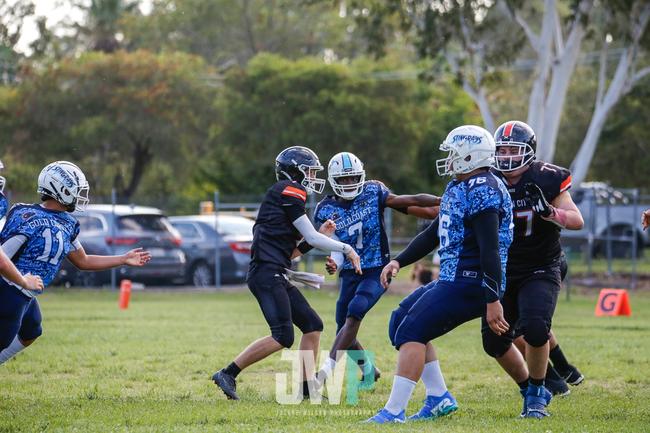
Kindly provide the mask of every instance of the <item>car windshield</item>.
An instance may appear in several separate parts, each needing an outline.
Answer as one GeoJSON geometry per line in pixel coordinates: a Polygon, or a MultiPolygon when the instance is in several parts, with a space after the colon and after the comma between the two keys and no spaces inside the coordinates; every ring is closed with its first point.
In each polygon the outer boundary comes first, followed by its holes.
{"type": "Polygon", "coordinates": [[[225,235],[251,235],[254,221],[241,217],[243,218],[219,218],[219,232],[225,235]]]}
{"type": "Polygon", "coordinates": [[[127,216],[122,216],[118,218],[118,229],[133,231],[152,231],[165,232],[170,231],[169,226],[162,215],[129,215],[127,216]]]}

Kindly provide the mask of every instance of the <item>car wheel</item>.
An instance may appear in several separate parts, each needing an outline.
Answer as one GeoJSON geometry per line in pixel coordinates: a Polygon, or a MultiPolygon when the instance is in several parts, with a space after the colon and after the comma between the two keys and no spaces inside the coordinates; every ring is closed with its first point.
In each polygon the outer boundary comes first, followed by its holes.
{"type": "Polygon", "coordinates": [[[191,271],[190,278],[191,284],[197,287],[205,287],[213,285],[213,270],[204,262],[199,262],[193,266],[191,271]]]}
{"type": "Polygon", "coordinates": [[[99,285],[99,280],[98,282],[97,276],[95,272],[85,272],[81,271],[76,274],[73,280],[73,286],[78,287],[94,287],[99,285]]]}

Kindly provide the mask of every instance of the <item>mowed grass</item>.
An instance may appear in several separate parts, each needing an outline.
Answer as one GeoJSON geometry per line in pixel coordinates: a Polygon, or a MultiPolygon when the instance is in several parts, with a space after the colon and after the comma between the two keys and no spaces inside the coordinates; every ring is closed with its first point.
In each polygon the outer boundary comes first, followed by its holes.
{"type": "MultiPolygon", "coordinates": [[[[252,340],[268,332],[255,300],[248,292],[228,293],[135,292],[128,311],[117,309],[117,294],[106,291],[70,291],[49,292],[40,298],[44,321],[44,335],[30,348],[0,368],[0,432],[222,432],[255,431],[328,432],[387,431],[494,432],[645,432],[650,430],[650,345],[650,295],[632,293],[632,318],[594,318],[595,295],[560,300],[554,328],[567,355],[588,377],[583,385],[572,389],[572,395],[554,400],[549,408],[554,416],[541,421],[517,419],[522,402],[515,384],[482,352],[478,320],[464,325],[436,342],[448,386],[459,401],[460,409],[454,415],[428,423],[382,426],[359,424],[385,404],[392,382],[396,356],[387,339],[387,321],[400,296],[386,295],[364,321],[360,341],[376,353],[377,363],[384,373],[374,391],[362,393],[359,406],[311,405],[308,401],[295,406],[282,406],[275,402],[275,372],[290,372],[290,363],[281,359],[279,353],[241,373],[239,383],[240,402],[227,401],[209,379],[214,371],[227,363],[252,340]]],[[[307,292],[307,297],[327,323],[322,339],[323,347],[331,345],[334,328],[333,318],[336,295],[332,292],[307,292]]],[[[410,414],[418,409],[425,390],[420,383],[406,413],[410,414]]]]}

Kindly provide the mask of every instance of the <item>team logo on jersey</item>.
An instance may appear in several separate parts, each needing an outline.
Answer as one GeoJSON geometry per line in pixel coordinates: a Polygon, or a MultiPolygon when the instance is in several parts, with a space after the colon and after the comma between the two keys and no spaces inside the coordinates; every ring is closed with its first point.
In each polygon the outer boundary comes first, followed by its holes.
{"type": "Polygon", "coordinates": [[[29,219],[35,215],[35,213],[33,212],[26,212],[22,214],[22,218],[25,220],[29,219]]]}

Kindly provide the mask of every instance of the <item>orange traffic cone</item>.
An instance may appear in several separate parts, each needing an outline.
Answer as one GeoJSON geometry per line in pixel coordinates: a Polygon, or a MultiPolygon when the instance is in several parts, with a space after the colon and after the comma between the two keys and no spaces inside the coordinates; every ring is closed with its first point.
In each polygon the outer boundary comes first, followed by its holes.
{"type": "Polygon", "coordinates": [[[119,309],[127,309],[129,304],[130,296],[131,292],[132,284],[131,280],[123,279],[120,284],[119,309]]]}
{"type": "Polygon", "coordinates": [[[631,308],[627,290],[623,289],[614,289],[608,288],[601,290],[595,311],[595,316],[631,316],[631,308]]]}

